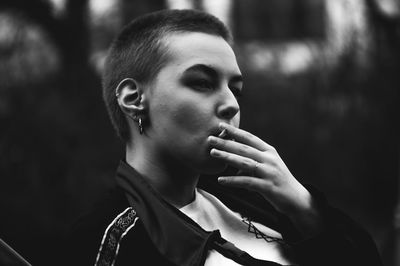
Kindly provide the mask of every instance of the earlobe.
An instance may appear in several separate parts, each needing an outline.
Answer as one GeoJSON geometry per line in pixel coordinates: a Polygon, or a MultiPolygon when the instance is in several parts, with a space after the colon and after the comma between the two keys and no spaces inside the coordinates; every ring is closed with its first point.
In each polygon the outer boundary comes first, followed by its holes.
{"type": "Polygon", "coordinates": [[[123,112],[127,115],[135,120],[137,120],[139,116],[143,114],[145,108],[143,103],[142,92],[140,85],[134,79],[130,78],[126,78],[120,82],[117,87],[115,91],[116,96],[120,107],[123,112]]]}

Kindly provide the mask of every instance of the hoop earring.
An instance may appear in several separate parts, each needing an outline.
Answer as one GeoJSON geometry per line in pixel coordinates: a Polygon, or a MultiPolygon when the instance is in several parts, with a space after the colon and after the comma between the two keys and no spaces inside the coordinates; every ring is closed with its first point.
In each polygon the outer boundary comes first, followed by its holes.
{"type": "Polygon", "coordinates": [[[138,119],[138,123],[139,133],[142,134],[143,134],[144,131],[142,123],[142,119],[140,118],[138,119]]]}

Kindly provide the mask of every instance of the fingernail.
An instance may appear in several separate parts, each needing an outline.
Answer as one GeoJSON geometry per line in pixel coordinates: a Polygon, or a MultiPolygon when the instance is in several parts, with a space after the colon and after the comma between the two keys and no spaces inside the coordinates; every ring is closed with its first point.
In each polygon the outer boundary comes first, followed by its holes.
{"type": "Polygon", "coordinates": [[[219,177],[218,180],[219,183],[225,183],[226,181],[227,180],[223,177],[219,177]]]}
{"type": "Polygon", "coordinates": [[[214,149],[211,149],[211,150],[210,154],[215,157],[220,157],[221,154],[220,154],[218,150],[214,149]]]}
{"type": "Polygon", "coordinates": [[[221,122],[220,121],[219,126],[221,129],[225,129],[226,131],[227,127],[227,124],[223,122],[221,122]]]}
{"type": "Polygon", "coordinates": [[[217,138],[213,136],[210,136],[209,138],[209,142],[212,144],[216,144],[217,142],[217,138]]]}

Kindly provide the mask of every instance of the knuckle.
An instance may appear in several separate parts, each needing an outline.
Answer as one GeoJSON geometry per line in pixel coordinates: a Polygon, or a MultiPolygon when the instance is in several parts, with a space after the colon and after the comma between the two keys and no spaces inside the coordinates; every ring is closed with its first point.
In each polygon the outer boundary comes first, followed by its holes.
{"type": "Polygon", "coordinates": [[[219,139],[218,142],[219,146],[222,148],[226,148],[227,144],[227,141],[223,139],[219,139]]]}
{"type": "Polygon", "coordinates": [[[278,161],[276,156],[275,155],[271,155],[271,165],[273,166],[277,166],[278,163],[276,162],[278,161]]]}
{"type": "Polygon", "coordinates": [[[245,132],[244,135],[244,137],[250,140],[253,140],[254,138],[254,137],[251,133],[247,132],[245,132]]]}
{"type": "Polygon", "coordinates": [[[241,163],[241,165],[244,166],[242,167],[247,169],[251,168],[252,164],[252,160],[250,159],[244,159],[241,163]]]}
{"type": "MultiPolygon", "coordinates": [[[[279,170],[277,168],[273,168],[271,171],[271,176],[275,178],[279,176],[279,170]]],[[[273,179],[273,181],[277,181],[274,179],[273,179]]],[[[274,183],[276,182],[272,182],[274,183]]]]}
{"type": "Polygon", "coordinates": [[[275,147],[270,145],[269,144],[269,149],[274,152],[276,152],[277,151],[275,147]]]}
{"type": "Polygon", "coordinates": [[[252,184],[249,179],[243,179],[241,182],[243,186],[247,187],[251,187],[252,184]]]}
{"type": "Polygon", "coordinates": [[[244,145],[240,145],[238,149],[241,154],[249,154],[250,150],[250,147],[244,145]]]}

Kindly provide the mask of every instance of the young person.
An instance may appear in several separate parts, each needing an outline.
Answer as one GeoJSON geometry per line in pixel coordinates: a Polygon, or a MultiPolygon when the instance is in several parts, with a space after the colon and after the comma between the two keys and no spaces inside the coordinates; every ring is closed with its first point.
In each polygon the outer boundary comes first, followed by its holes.
{"type": "Polygon", "coordinates": [[[316,189],[303,187],[290,172],[274,148],[256,136],[239,128],[240,108],[237,99],[242,89],[243,79],[232,48],[232,38],[223,23],[209,14],[191,10],[163,10],[140,17],[126,26],[113,42],[106,61],[103,79],[104,99],[114,126],[118,134],[126,144],[126,158],[121,161],[116,174],[116,186],[97,208],[82,218],[73,231],[69,254],[73,265],[338,265],[382,265],[374,243],[366,232],[339,211],[331,207],[316,189]],[[211,177],[224,171],[227,166],[238,169],[238,173],[216,179],[211,177]]]}

